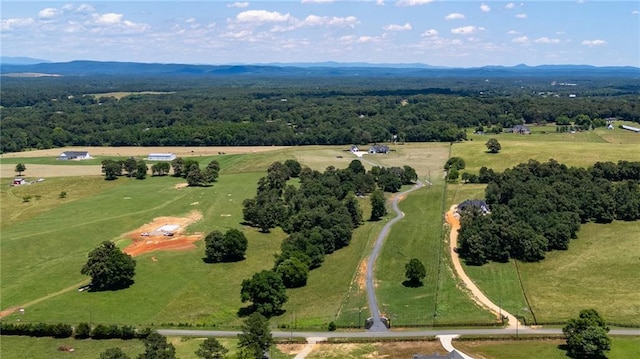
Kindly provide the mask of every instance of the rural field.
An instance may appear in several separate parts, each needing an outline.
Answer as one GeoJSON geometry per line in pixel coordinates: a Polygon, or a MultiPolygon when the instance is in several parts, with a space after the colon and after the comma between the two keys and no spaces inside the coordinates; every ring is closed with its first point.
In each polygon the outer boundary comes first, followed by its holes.
{"type": "MultiPolygon", "coordinates": [[[[638,259],[640,255],[640,222],[616,221],[612,224],[602,225],[590,223],[582,226],[576,239],[571,242],[569,250],[547,253],[547,258],[539,263],[489,263],[480,267],[466,265],[464,269],[485,294],[496,304],[500,303],[509,312],[530,322],[535,319],[538,323],[561,323],[574,316],[583,308],[596,308],[609,322],[626,325],[640,325],[640,284],[637,280],[638,259]]],[[[495,137],[503,145],[499,154],[487,154],[484,144],[491,135],[472,135],[473,141],[452,145],[452,156],[462,157],[466,162],[466,172],[475,173],[483,166],[500,170],[512,167],[531,158],[542,162],[552,158],[569,166],[588,166],[598,161],[640,161],[640,135],[619,129],[608,130],[600,129],[583,133],[558,133],[533,127],[531,135],[501,134],[495,137]]],[[[447,193],[447,205],[474,198],[484,198],[484,185],[474,184],[450,184],[447,193]]]]}
{"type": "MultiPolygon", "coordinates": [[[[24,314],[12,313],[5,320],[78,323],[83,322],[145,326],[202,326],[212,328],[237,328],[242,321],[237,312],[246,305],[239,300],[240,282],[261,269],[269,269],[285,235],[279,228],[266,234],[242,224],[242,201],[255,195],[255,185],[270,163],[292,158],[318,171],[330,166],[344,168],[355,158],[344,146],[307,146],[303,147],[133,148],[86,148],[95,159],[86,162],[62,163],[54,159],[63,149],[4,154],[0,162],[2,173],[0,200],[2,238],[0,238],[2,287],[0,295],[1,310],[24,307],[24,314]],[[89,251],[105,240],[113,240],[123,249],[132,242],[126,235],[159,217],[185,217],[194,212],[202,218],[186,228],[186,234],[201,235],[214,230],[241,229],[250,241],[245,261],[212,265],[203,262],[204,242],[196,241],[193,248],[176,251],[155,251],[138,255],[135,283],[126,290],[93,293],[76,291],[89,280],[79,273],[89,251]],[[222,168],[218,182],[207,188],[183,188],[184,179],[172,177],[149,177],[142,181],[124,177],[106,182],[100,174],[100,161],[106,158],[145,157],[152,152],[172,152],[185,157],[193,157],[204,165],[215,158],[222,168]],[[26,163],[26,179],[45,178],[43,182],[11,188],[15,164],[26,163]]],[[[476,173],[483,165],[500,171],[532,158],[542,161],[552,158],[567,165],[586,166],[596,161],[640,160],[640,136],[631,137],[625,132],[598,130],[591,133],[565,134],[535,132],[529,136],[498,134],[503,150],[494,156],[485,152],[486,136],[471,135],[472,141],[452,144],[434,143],[393,145],[390,155],[365,155],[364,166],[414,166],[421,180],[433,183],[401,199],[400,208],[407,217],[390,231],[376,268],[376,284],[380,309],[397,325],[461,325],[467,323],[494,324],[495,316],[474,304],[452,272],[442,214],[451,204],[484,196],[484,185],[444,183],[443,164],[451,155],[464,158],[467,172],[476,173]],[[420,288],[404,287],[404,264],[414,256],[424,262],[428,274],[420,288]]],[[[465,270],[489,298],[513,314],[540,323],[558,323],[576,315],[581,308],[594,307],[611,323],[640,325],[640,286],[635,278],[639,251],[640,225],[636,222],[615,222],[609,225],[585,224],[567,251],[550,253],[542,263],[492,263],[481,267],[465,266],[465,270]]],[[[288,290],[289,300],[285,305],[285,314],[272,319],[271,327],[325,330],[329,321],[345,327],[357,327],[368,314],[363,282],[367,256],[384,221],[366,223],[355,231],[350,245],[328,256],[323,266],[311,272],[307,287],[288,290]]],[[[321,357],[356,357],[386,350],[369,343],[348,348],[358,354],[311,354],[321,357]]],[[[2,348],[33,347],[33,352],[45,350],[38,344],[28,344],[31,339],[2,337],[2,348]]],[[[367,219],[371,206],[365,197],[359,202],[367,219]]],[[[502,358],[507,356],[471,350],[487,358],[502,358]]],[[[181,346],[188,349],[196,340],[183,342],[178,337],[181,346]]],[[[141,348],[134,344],[126,351],[134,353],[141,348]]]]}

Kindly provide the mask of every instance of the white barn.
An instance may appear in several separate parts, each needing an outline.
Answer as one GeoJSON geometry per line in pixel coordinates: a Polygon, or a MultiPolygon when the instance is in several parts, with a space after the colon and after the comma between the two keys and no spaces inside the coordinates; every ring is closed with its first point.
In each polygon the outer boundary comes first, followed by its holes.
{"type": "Polygon", "coordinates": [[[66,151],[62,153],[56,158],[59,160],[79,160],[90,159],[92,158],[87,151],[66,151]]]}
{"type": "Polygon", "coordinates": [[[173,153],[153,153],[149,154],[148,159],[150,161],[171,161],[177,158],[177,156],[173,153]]]}

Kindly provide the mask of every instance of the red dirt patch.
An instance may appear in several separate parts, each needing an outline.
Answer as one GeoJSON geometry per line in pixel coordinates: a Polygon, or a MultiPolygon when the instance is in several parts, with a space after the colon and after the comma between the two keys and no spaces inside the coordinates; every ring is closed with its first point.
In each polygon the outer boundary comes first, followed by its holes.
{"type": "Polygon", "coordinates": [[[202,214],[197,211],[192,211],[185,217],[160,217],[154,218],[153,222],[146,224],[131,232],[124,234],[124,236],[134,241],[122,251],[126,253],[135,256],[154,251],[163,250],[186,250],[195,248],[195,242],[201,239],[205,235],[202,233],[185,234],[185,230],[188,225],[194,223],[202,218],[202,214]],[[165,235],[160,229],[166,226],[178,227],[171,231],[172,236],[165,235]]]}

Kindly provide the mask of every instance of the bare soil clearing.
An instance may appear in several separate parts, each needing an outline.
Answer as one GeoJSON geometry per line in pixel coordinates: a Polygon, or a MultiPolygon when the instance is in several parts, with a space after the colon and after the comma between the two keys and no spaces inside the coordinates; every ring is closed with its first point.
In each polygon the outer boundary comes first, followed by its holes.
{"type": "MultiPolygon", "coordinates": [[[[197,233],[187,234],[185,230],[188,225],[194,223],[202,218],[202,214],[197,211],[192,211],[185,217],[157,217],[150,223],[146,224],[131,232],[124,234],[124,237],[132,239],[134,241],[122,251],[133,256],[138,256],[149,252],[161,250],[186,250],[195,248],[195,242],[201,239],[205,235],[202,233],[197,233]]],[[[158,258],[152,257],[153,262],[157,261],[158,258]]]]}

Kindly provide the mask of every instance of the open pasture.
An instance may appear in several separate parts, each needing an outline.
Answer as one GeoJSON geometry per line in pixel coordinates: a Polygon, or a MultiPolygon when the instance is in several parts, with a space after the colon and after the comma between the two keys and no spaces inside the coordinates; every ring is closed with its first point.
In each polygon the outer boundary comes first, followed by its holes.
{"type": "Polygon", "coordinates": [[[173,94],[176,92],[169,92],[147,91],[142,91],[138,92],[111,92],[105,93],[85,94],[84,96],[92,97],[96,99],[112,97],[119,100],[124,97],[128,96],[151,95],[173,94]]]}
{"type": "MultiPolygon", "coordinates": [[[[220,162],[222,169],[219,181],[209,188],[175,188],[183,179],[171,177],[150,177],[142,181],[123,177],[113,181],[105,181],[98,175],[83,177],[64,177],[66,166],[57,166],[57,176],[36,185],[17,187],[3,187],[2,195],[8,200],[2,202],[3,223],[2,250],[2,309],[29,304],[21,321],[58,321],[74,323],[91,319],[96,322],[142,325],[186,322],[229,327],[239,326],[238,309],[245,306],[239,299],[240,282],[258,271],[272,268],[273,258],[285,234],[278,229],[266,234],[242,225],[242,201],[254,195],[257,181],[273,161],[294,158],[314,169],[323,170],[328,166],[345,167],[356,157],[345,151],[347,146],[268,148],[239,154],[225,148],[225,156],[213,150],[193,156],[203,165],[214,158],[220,162]],[[187,228],[187,233],[201,232],[207,233],[215,229],[241,228],[250,240],[246,260],[237,263],[207,264],[202,262],[204,243],[196,242],[196,249],[176,252],[160,251],[139,255],[135,284],[126,290],[98,293],[76,292],[77,288],[89,279],[79,274],[88,252],[104,240],[114,240],[123,248],[130,243],[125,234],[160,216],[183,216],[194,210],[202,213],[203,218],[187,228]],[[21,196],[32,194],[31,203],[21,203],[21,196]],[[33,189],[42,189],[37,200],[33,189]],[[68,198],[57,198],[64,189],[68,198]],[[22,206],[24,211],[15,213],[22,206]]],[[[286,313],[272,321],[279,325],[324,328],[332,320],[346,324],[354,318],[355,308],[364,308],[366,301],[349,302],[349,289],[357,281],[360,265],[383,222],[367,222],[355,232],[351,245],[327,257],[324,266],[311,272],[307,287],[287,291],[291,299],[285,306],[286,313]],[[350,319],[342,320],[346,312],[350,319]]],[[[411,164],[423,177],[430,171],[438,172],[448,154],[449,144],[415,144],[389,154],[370,157],[393,165],[411,164]]],[[[360,200],[366,217],[370,211],[368,198],[360,200]]],[[[137,148],[135,154],[145,155],[155,150],[137,148]]],[[[116,149],[105,149],[101,154],[112,155],[116,149]]],[[[24,162],[30,167],[28,156],[24,162]]]]}
{"type": "MultiPolygon", "coordinates": [[[[640,223],[617,221],[608,225],[588,224],[582,226],[577,239],[571,241],[568,251],[556,251],[548,253],[546,259],[538,263],[517,263],[522,283],[518,279],[518,271],[514,263],[490,263],[480,267],[465,266],[465,270],[474,281],[494,303],[499,303],[514,315],[526,317],[528,321],[534,318],[541,323],[566,321],[584,308],[596,308],[609,322],[640,325],[640,286],[637,281],[640,231],[640,223]],[[526,302],[524,296],[528,297],[530,309],[526,302]]],[[[640,142],[624,143],[591,142],[588,136],[583,136],[582,142],[567,142],[533,141],[538,134],[500,136],[496,137],[502,143],[502,151],[497,154],[487,154],[483,143],[477,140],[453,145],[452,156],[462,157],[468,167],[464,170],[475,174],[482,165],[501,171],[533,158],[543,162],[551,158],[570,166],[588,166],[597,161],[640,160],[640,142]]],[[[447,199],[448,205],[461,202],[467,199],[484,198],[484,185],[474,184],[449,184],[447,199]]],[[[610,133],[629,138],[638,134],[617,129],[611,130],[600,129],[592,132],[600,137],[610,133]]]]}

